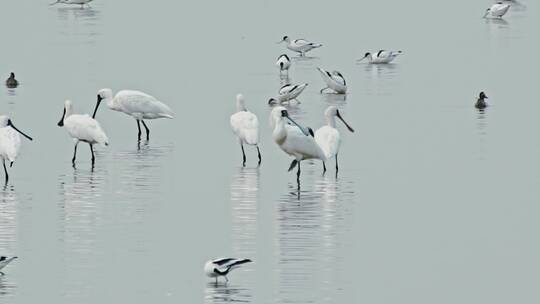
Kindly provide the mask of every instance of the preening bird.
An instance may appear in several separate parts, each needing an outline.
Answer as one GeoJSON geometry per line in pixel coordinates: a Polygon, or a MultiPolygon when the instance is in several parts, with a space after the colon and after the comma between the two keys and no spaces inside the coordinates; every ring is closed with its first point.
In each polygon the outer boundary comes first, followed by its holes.
{"type": "Polygon", "coordinates": [[[12,167],[13,163],[16,159],[19,153],[21,145],[21,139],[20,135],[22,135],[28,139],[32,141],[32,138],[23,132],[16,128],[9,117],[1,114],[0,119],[0,157],[2,161],[5,174],[5,183],[7,184],[9,177],[7,169],[5,163],[6,160],[10,162],[10,167],[12,167]]]}
{"type": "Polygon", "coordinates": [[[286,42],[287,44],[287,48],[292,51],[296,52],[300,54],[300,56],[305,56],[305,52],[306,53],[323,45],[319,43],[313,43],[308,41],[304,39],[297,39],[293,40],[288,36],[284,36],[281,41],[277,42],[279,43],[286,42]]]}
{"type": "Polygon", "coordinates": [[[487,9],[483,17],[486,18],[490,17],[491,18],[500,18],[506,14],[510,8],[511,4],[500,2],[498,2],[494,4],[489,8],[487,9]]]}
{"type": "Polygon", "coordinates": [[[231,127],[234,133],[238,138],[241,147],[243,158],[243,166],[245,166],[246,161],[246,157],[243,145],[245,144],[249,145],[256,146],[258,154],[258,163],[260,166],[261,160],[261,155],[260,150],[258,145],[259,141],[259,129],[258,131],[259,124],[257,116],[251,112],[248,111],[245,105],[245,100],[242,94],[238,94],[236,97],[237,112],[230,116],[230,121],[231,127]]]}
{"type": "MultiPolygon", "coordinates": [[[[326,159],[329,160],[332,158],[335,158],[336,172],[336,176],[339,169],[338,164],[338,155],[341,143],[341,138],[340,133],[336,125],[336,117],[341,120],[350,132],[354,132],[354,130],[344,119],[341,115],[339,109],[335,106],[329,106],[324,113],[327,125],[321,127],[315,131],[314,137],[316,142],[324,153],[326,159]]],[[[325,162],[323,160],[323,169],[325,173],[326,171],[325,162]]]]}
{"type": "Polygon", "coordinates": [[[284,72],[288,74],[288,71],[291,65],[291,61],[289,57],[285,54],[283,54],[279,56],[276,62],[276,64],[280,70],[280,74],[282,74],[284,72]]]}
{"type": "Polygon", "coordinates": [[[137,121],[138,131],[138,139],[140,142],[141,136],[141,132],[140,123],[142,123],[146,131],[146,139],[149,140],[149,134],[150,132],[144,120],[149,119],[167,118],[172,119],[174,115],[172,111],[167,105],[150,95],[139,91],[129,90],[125,90],[119,91],[113,98],[113,93],[111,89],[101,89],[97,95],[97,101],[93,116],[94,119],[98,110],[101,101],[105,101],[108,107],[112,110],[122,112],[133,117],[137,121]]]}
{"type": "Polygon", "coordinates": [[[316,69],[318,69],[324,82],[325,82],[327,86],[319,91],[321,92],[319,93],[323,93],[325,90],[330,89],[334,91],[335,93],[340,94],[345,94],[347,91],[347,87],[346,82],[343,76],[340,72],[336,71],[331,72],[331,73],[319,67],[316,69]]]}
{"type": "Polygon", "coordinates": [[[75,164],[78,143],[82,141],[89,144],[92,156],[91,160],[93,166],[95,162],[95,158],[93,145],[98,144],[105,146],[108,146],[108,138],[98,122],[98,121],[86,114],[74,114],[72,102],[70,100],[66,100],[64,106],[63,114],[61,120],[56,124],[60,127],[65,127],[69,134],[73,139],[75,143],[72,161],[73,167],[75,164]]]}
{"type": "Polygon", "coordinates": [[[233,270],[240,267],[242,265],[247,263],[252,262],[251,260],[246,258],[242,259],[234,258],[224,258],[220,259],[211,260],[206,262],[204,267],[204,271],[207,276],[211,278],[215,278],[217,284],[218,277],[225,277],[226,281],[228,281],[227,275],[233,270]]]}
{"type": "Polygon", "coordinates": [[[271,121],[273,122],[274,128],[272,135],[275,143],[287,154],[294,158],[289,167],[288,171],[293,170],[295,166],[298,166],[297,175],[297,180],[299,184],[301,171],[300,164],[301,160],[314,159],[319,159],[325,162],[326,158],[323,151],[315,141],[314,134],[312,129],[303,127],[297,123],[290,117],[286,108],[277,105],[271,112],[271,121]],[[287,122],[293,123],[289,125],[287,122]]]}

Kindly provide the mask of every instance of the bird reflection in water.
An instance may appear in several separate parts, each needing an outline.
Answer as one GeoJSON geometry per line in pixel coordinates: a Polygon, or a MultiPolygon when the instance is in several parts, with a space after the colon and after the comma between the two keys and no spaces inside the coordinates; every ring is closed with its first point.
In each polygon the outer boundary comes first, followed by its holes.
{"type": "Polygon", "coordinates": [[[223,282],[211,282],[207,283],[205,290],[205,299],[204,303],[212,304],[227,303],[252,303],[252,291],[244,286],[223,282]]]}

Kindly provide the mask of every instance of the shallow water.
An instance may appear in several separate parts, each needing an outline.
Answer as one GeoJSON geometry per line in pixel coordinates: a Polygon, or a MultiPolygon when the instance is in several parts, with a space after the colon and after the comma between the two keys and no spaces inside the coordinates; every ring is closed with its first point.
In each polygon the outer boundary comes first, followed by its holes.
{"type": "Polygon", "coordinates": [[[6,79],[13,70],[22,84],[16,89],[2,89],[0,113],[8,114],[16,125],[36,140],[23,142],[22,152],[10,172],[10,183],[0,190],[0,254],[20,256],[0,279],[0,303],[109,303],[113,302],[140,303],[346,303],[539,303],[540,246],[537,241],[540,174],[536,160],[540,152],[537,91],[539,10],[536,2],[516,4],[502,21],[480,19],[489,2],[455,1],[450,4],[424,0],[414,4],[402,1],[354,3],[347,1],[324,3],[279,1],[193,2],[95,1],[90,9],[46,5],[47,1],[19,0],[2,3],[3,46],[0,50],[0,72],[6,79]],[[350,133],[341,125],[343,140],[338,178],[331,161],[324,177],[319,162],[303,162],[300,191],[294,173],[286,172],[291,160],[272,143],[267,101],[283,82],[273,62],[286,48],[275,43],[285,34],[324,43],[306,59],[295,58],[289,81],[310,83],[297,105],[290,105],[291,116],[315,129],[324,123],[323,112],[328,105],[337,105],[356,133],[350,133]],[[178,115],[174,120],[150,121],[151,141],[136,145],[136,123],[127,116],[101,108],[98,117],[112,144],[107,148],[97,147],[96,167],[92,171],[88,146],[80,145],[76,170],[70,166],[73,145],[66,132],[57,126],[65,99],[71,99],[78,113],[92,112],[98,88],[141,89],[168,103],[178,115]],[[256,168],[256,149],[247,148],[248,166],[241,168],[241,152],[228,127],[237,92],[245,93],[248,108],[260,117],[263,166],[256,168]],[[202,274],[205,260],[222,256],[247,256],[255,261],[230,275],[230,283],[214,283],[202,274]],[[347,96],[319,95],[323,84],[315,67],[341,71],[350,85],[347,96]],[[403,50],[394,65],[375,66],[354,62],[365,53],[382,48],[403,50]],[[491,106],[482,114],[474,110],[475,95],[486,90],[491,106]],[[284,8],[294,13],[282,20],[284,8]]]}

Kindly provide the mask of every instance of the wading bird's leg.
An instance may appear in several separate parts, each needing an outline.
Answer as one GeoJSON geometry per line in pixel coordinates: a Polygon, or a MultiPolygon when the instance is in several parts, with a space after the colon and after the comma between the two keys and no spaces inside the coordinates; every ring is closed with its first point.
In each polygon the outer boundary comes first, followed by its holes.
{"type": "Polygon", "coordinates": [[[146,138],[148,142],[149,139],[149,133],[150,133],[149,129],[145,123],[144,120],[141,120],[142,123],[146,131],[146,138]]]}
{"type": "Polygon", "coordinates": [[[14,162],[12,160],[10,163],[10,168],[11,168],[14,162]]]}
{"type": "MultiPolygon", "coordinates": [[[[5,173],[5,184],[7,184],[9,179],[9,177],[7,169],[5,164],[5,160],[3,160],[3,165],[5,173]]],[[[3,273],[2,274],[3,276],[3,273]]]]}
{"type": "Polygon", "coordinates": [[[219,283],[218,282],[218,278],[216,275],[215,280],[215,284],[219,283]]]}
{"type": "Polygon", "coordinates": [[[262,159],[259,147],[258,146],[257,144],[258,159],[258,165],[260,165],[262,160],[262,159]]]}
{"type": "Polygon", "coordinates": [[[79,142],[78,140],[75,144],[74,148],[74,152],[72,160],[72,165],[75,166],[75,162],[76,158],[77,148],[79,142]]]}
{"type": "Polygon", "coordinates": [[[326,170],[325,162],[323,160],[323,176],[325,174],[326,170]]]}
{"type": "Polygon", "coordinates": [[[227,283],[229,281],[227,277],[228,276],[224,276],[226,280],[227,283]]]}
{"type": "Polygon", "coordinates": [[[336,169],[336,176],[338,171],[339,171],[338,164],[338,154],[335,155],[336,169]]]}
{"type": "Polygon", "coordinates": [[[246,161],[246,157],[242,142],[240,143],[243,156],[243,167],[245,167],[246,161]]]}
{"type": "Polygon", "coordinates": [[[92,161],[92,165],[94,165],[95,161],[95,157],[94,153],[93,146],[92,144],[88,144],[90,145],[90,148],[92,156],[91,161],[92,161]]]}
{"type": "Polygon", "coordinates": [[[135,120],[137,121],[138,131],[138,141],[140,141],[141,137],[141,133],[140,122],[139,120],[135,120]]]}
{"type": "Polygon", "coordinates": [[[300,165],[300,161],[298,161],[298,165],[297,176],[297,181],[299,185],[300,182],[300,176],[301,172],[300,165]]]}

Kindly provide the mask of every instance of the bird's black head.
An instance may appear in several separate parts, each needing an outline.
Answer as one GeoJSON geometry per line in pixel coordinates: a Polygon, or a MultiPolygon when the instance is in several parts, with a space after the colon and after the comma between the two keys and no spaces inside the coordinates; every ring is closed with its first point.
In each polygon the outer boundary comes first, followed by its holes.
{"type": "Polygon", "coordinates": [[[479,97],[481,99],[487,99],[488,98],[484,92],[482,92],[484,91],[480,92],[479,97]]]}
{"type": "Polygon", "coordinates": [[[282,41],[286,41],[289,37],[288,36],[284,36],[282,39],[282,41]]]}
{"type": "Polygon", "coordinates": [[[10,74],[10,78],[15,78],[15,75],[12,71],[10,74]]]}
{"type": "Polygon", "coordinates": [[[281,112],[281,116],[284,117],[288,117],[288,111],[286,110],[282,110],[281,112]]]}
{"type": "Polygon", "coordinates": [[[367,57],[371,55],[371,53],[370,52],[366,52],[364,56],[365,57],[367,57]]]}

